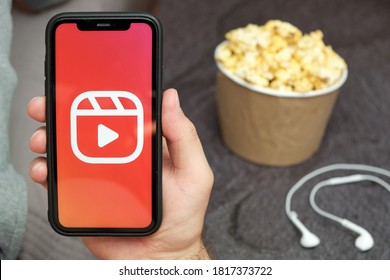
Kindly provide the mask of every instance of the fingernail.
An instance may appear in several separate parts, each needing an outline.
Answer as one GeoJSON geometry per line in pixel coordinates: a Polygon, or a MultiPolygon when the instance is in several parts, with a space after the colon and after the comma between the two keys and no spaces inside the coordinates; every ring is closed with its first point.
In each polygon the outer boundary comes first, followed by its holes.
{"type": "Polygon", "coordinates": [[[30,142],[35,136],[36,135],[37,135],[39,131],[39,129],[37,129],[32,135],[30,138],[30,142]]]}
{"type": "Polygon", "coordinates": [[[32,167],[32,172],[35,173],[39,172],[39,171],[42,167],[42,163],[38,161],[34,163],[32,167]]]}
{"type": "Polygon", "coordinates": [[[181,110],[180,102],[179,98],[178,93],[179,92],[175,91],[176,95],[176,108],[179,113],[181,110]]]}

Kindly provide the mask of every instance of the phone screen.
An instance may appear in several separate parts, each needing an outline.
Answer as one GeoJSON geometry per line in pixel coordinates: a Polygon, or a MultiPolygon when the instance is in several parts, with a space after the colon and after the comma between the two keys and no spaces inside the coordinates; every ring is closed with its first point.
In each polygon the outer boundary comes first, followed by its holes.
{"type": "Polygon", "coordinates": [[[149,24],[142,22],[132,22],[127,30],[80,30],[77,23],[65,22],[58,25],[54,31],[54,78],[56,162],[57,170],[56,178],[57,218],[61,228],[147,228],[154,222],[153,211],[153,141],[155,134],[155,119],[153,109],[153,30],[149,24]]]}

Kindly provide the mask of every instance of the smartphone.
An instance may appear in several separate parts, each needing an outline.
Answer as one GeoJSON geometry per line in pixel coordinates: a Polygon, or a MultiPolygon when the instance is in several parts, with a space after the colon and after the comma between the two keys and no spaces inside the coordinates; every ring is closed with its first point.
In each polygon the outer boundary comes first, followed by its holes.
{"type": "Polygon", "coordinates": [[[54,16],[48,23],[46,31],[45,92],[46,96],[49,220],[54,230],[63,235],[128,235],[139,236],[151,234],[157,230],[161,222],[162,213],[161,196],[161,119],[162,29],[158,20],[151,15],[136,13],[97,13],[64,13],[54,16]]]}

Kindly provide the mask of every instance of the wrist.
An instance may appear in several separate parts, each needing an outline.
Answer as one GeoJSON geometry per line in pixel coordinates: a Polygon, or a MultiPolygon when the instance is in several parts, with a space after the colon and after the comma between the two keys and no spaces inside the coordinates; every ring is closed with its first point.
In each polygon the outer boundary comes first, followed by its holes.
{"type": "Polygon", "coordinates": [[[208,252],[202,240],[199,240],[198,244],[197,244],[190,250],[185,254],[182,256],[184,257],[180,259],[187,260],[210,260],[210,257],[208,252]]]}
{"type": "Polygon", "coordinates": [[[199,240],[187,248],[180,251],[165,252],[156,255],[152,258],[163,260],[163,259],[172,260],[209,260],[210,258],[209,254],[202,240],[199,240]]]}

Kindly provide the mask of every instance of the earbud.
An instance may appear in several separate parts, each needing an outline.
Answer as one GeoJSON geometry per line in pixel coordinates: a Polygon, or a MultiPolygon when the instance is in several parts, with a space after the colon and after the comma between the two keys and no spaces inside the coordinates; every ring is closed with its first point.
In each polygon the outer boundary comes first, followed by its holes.
{"type": "Polygon", "coordinates": [[[291,211],[290,219],[294,225],[298,228],[302,235],[300,241],[301,246],[305,248],[312,248],[316,247],[320,244],[320,240],[317,236],[307,229],[299,219],[297,214],[295,211],[291,211]]]}
{"type": "Polygon", "coordinates": [[[367,251],[371,249],[374,245],[374,241],[373,238],[369,232],[363,228],[353,223],[348,220],[344,219],[341,223],[343,227],[347,228],[352,231],[359,235],[356,239],[355,242],[355,247],[362,251],[367,251]]]}

